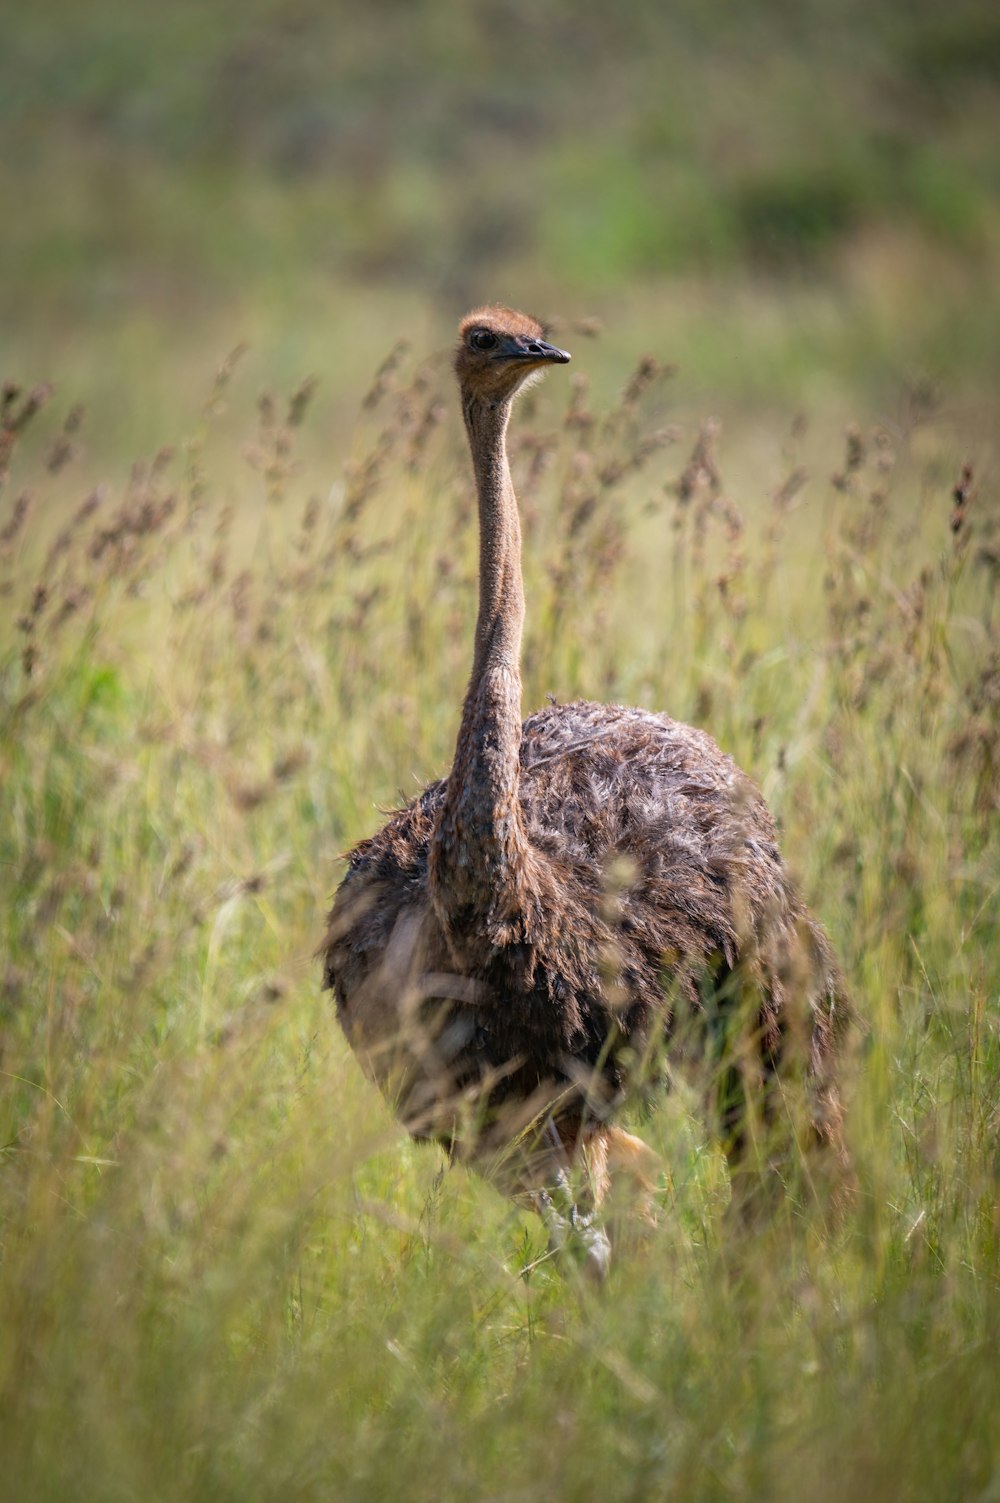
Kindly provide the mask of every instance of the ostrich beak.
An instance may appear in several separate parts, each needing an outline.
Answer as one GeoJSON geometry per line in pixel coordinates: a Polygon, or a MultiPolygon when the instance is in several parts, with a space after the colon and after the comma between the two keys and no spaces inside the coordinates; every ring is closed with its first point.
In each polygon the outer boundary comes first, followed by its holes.
{"type": "Polygon", "coordinates": [[[564,364],[570,362],[571,356],[568,352],[544,341],[535,339],[519,341],[523,348],[519,351],[520,357],[535,360],[543,360],[548,363],[564,364]]]}
{"type": "Polygon", "coordinates": [[[504,337],[497,357],[501,360],[524,361],[538,364],[545,363],[563,364],[569,362],[571,358],[569,353],[542,340],[522,335],[504,337]]]}

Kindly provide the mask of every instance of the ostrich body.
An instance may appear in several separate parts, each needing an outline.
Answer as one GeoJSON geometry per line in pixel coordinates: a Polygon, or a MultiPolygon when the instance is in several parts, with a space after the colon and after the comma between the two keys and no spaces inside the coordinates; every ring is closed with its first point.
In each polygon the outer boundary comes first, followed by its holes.
{"type": "Polygon", "coordinates": [[[526,376],[571,357],[546,342],[535,320],[496,305],[474,311],[461,324],[455,364],[476,479],[480,541],[480,592],[473,664],[451,770],[354,849],[330,915],[324,965],[345,1031],[367,1071],[390,1096],[410,1132],[442,1141],[515,1193],[529,1192],[543,1208],[570,1162],[583,1157],[598,1201],[618,1165],[643,1181],[650,1150],[612,1122],[614,1112],[682,1051],[712,1062],[714,1122],[734,1163],[746,1154],[756,1100],[766,1120],[784,1075],[804,1082],[808,1140],[842,1158],[841,1113],[832,1066],[850,1011],[828,940],[794,892],[778,851],[774,824],[759,791],[707,734],[657,713],[585,702],[547,707],[522,722],[519,661],[524,609],[518,512],[504,445],[512,399],[526,376]]]}

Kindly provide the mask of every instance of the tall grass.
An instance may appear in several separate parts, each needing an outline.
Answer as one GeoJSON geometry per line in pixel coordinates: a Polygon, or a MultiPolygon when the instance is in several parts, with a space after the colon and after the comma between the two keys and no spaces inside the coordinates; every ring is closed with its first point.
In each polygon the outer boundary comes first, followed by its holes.
{"type": "Polygon", "coordinates": [[[784,826],[784,850],[836,943],[869,1031],[852,1087],[850,1129],[862,1189],[835,1239],[803,1214],[781,1216],[740,1247],[725,1232],[726,1172],[683,1091],[663,1101],[642,1129],[671,1166],[660,1225],[621,1257],[600,1297],[548,1262],[542,1226],[399,1132],[353,1062],[319,990],[314,952],[342,848],[372,828],[382,807],[447,767],[467,667],[475,588],[472,489],[444,378],[398,349],[375,376],[348,457],[299,463],[312,386],[252,406],[229,362],[185,439],[88,494],[74,480],[87,421],[60,398],[5,389],[0,437],[0,1149],[0,1439],[5,1493],[16,1500],[428,1498],[993,1498],[1000,1483],[1000,1002],[996,918],[1000,821],[1000,641],[995,610],[1000,524],[988,437],[967,470],[943,420],[913,400],[892,423],[833,432],[760,434],[742,486],[717,425],[673,422],[673,372],[646,360],[611,407],[595,406],[582,376],[523,398],[512,433],[527,552],[526,709],[550,693],[644,703],[702,723],[759,779],[784,826]]]}

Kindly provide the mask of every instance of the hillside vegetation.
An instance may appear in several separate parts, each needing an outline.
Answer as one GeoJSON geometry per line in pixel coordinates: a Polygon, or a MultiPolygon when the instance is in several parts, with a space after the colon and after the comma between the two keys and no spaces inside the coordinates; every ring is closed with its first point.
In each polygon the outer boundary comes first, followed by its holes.
{"type": "Polygon", "coordinates": [[[6,16],[0,60],[0,200],[6,208],[0,247],[0,322],[6,371],[23,381],[68,380],[101,418],[93,436],[118,457],[172,441],[208,371],[242,338],[261,359],[259,383],[291,383],[305,370],[320,369],[335,421],[346,420],[364,372],[401,331],[420,344],[486,297],[551,315],[604,317],[622,362],[646,344],[650,327],[705,399],[788,409],[809,395],[867,395],[875,411],[906,381],[942,382],[952,403],[998,389],[1000,222],[995,142],[1000,136],[1000,21],[986,0],[951,5],[767,0],[749,7],[702,0],[612,7],[600,0],[470,5],[451,0],[355,5],[318,0],[178,0],[156,11],[130,0],[49,0],[6,16]]]}

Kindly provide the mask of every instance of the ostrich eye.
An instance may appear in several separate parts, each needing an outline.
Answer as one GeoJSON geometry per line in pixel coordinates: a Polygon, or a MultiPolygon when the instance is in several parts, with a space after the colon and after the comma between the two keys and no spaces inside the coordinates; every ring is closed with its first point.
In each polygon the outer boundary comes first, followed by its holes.
{"type": "Polygon", "coordinates": [[[475,348],[483,351],[495,348],[498,342],[496,335],[486,329],[475,329],[470,336],[470,344],[475,348]]]}

